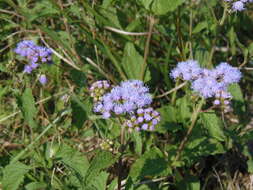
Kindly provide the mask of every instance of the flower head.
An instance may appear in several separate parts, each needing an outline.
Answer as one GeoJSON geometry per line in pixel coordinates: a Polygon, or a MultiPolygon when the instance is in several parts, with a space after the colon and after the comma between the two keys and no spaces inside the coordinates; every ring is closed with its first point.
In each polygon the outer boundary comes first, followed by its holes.
{"type": "Polygon", "coordinates": [[[43,85],[45,85],[47,83],[47,79],[46,74],[45,76],[44,74],[40,76],[39,79],[40,83],[43,85]]]}
{"type": "Polygon", "coordinates": [[[193,60],[189,60],[184,62],[179,62],[176,68],[172,70],[171,75],[172,79],[181,78],[186,81],[193,80],[199,76],[201,72],[201,69],[197,61],[193,60]]]}
{"type": "Polygon", "coordinates": [[[238,68],[233,67],[227,63],[225,62],[220,63],[220,64],[213,69],[212,70],[198,67],[197,65],[198,65],[196,61],[195,62],[191,61],[191,65],[193,66],[189,67],[189,61],[187,61],[182,63],[182,62],[178,63],[178,64],[177,68],[172,70],[171,75],[172,78],[179,77],[181,76],[184,80],[189,80],[193,83],[192,84],[191,88],[200,95],[205,98],[217,97],[216,98],[217,101],[214,101],[214,104],[217,105],[221,102],[228,101],[232,98],[231,94],[227,91],[228,86],[233,83],[237,83],[240,81],[241,77],[241,73],[238,68]],[[197,67],[197,72],[193,72],[194,68],[196,70],[197,67]],[[193,73],[198,73],[198,75],[193,75],[193,73]]]}
{"type": "Polygon", "coordinates": [[[23,57],[27,58],[29,62],[29,64],[25,66],[24,71],[26,73],[30,73],[39,66],[39,63],[43,63],[45,62],[50,63],[52,59],[51,54],[52,56],[52,52],[49,48],[38,46],[32,41],[28,40],[25,40],[18,43],[16,49],[15,47],[14,52],[18,54],[23,57]]]}

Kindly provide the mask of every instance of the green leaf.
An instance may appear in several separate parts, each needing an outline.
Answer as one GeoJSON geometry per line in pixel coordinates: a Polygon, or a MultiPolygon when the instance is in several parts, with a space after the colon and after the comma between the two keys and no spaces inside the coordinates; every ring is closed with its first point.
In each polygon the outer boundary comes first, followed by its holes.
{"type": "MultiPolygon", "coordinates": [[[[134,43],[127,42],[124,49],[124,56],[122,62],[123,67],[125,72],[126,72],[128,79],[140,79],[140,75],[144,61],[143,57],[137,52],[133,44],[134,43]]],[[[150,80],[150,72],[147,68],[144,81],[146,81],[150,80]]]]}
{"type": "Polygon", "coordinates": [[[105,172],[102,172],[99,174],[92,180],[91,185],[93,188],[94,186],[96,190],[106,190],[107,179],[109,175],[109,174],[105,172]]]}
{"type": "Polygon", "coordinates": [[[248,168],[248,172],[252,174],[253,172],[253,157],[252,152],[249,147],[249,145],[245,145],[244,147],[243,145],[243,154],[248,158],[247,163],[248,168]]]}
{"type": "Polygon", "coordinates": [[[178,117],[177,109],[174,107],[170,105],[166,106],[163,106],[159,109],[158,110],[160,113],[161,117],[161,121],[159,123],[157,128],[158,132],[164,133],[169,131],[173,133],[174,133],[179,130],[180,130],[180,128],[177,123],[177,115],[178,117]]]}
{"type": "Polygon", "coordinates": [[[30,88],[26,88],[26,89],[21,98],[21,102],[19,104],[21,107],[21,111],[23,115],[25,120],[30,127],[35,128],[37,127],[37,124],[35,120],[37,114],[37,110],[35,106],[35,103],[34,98],[32,94],[32,90],[30,88]]]}
{"type": "Polygon", "coordinates": [[[207,130],[210,136],[215,138],[220,141],[224,141],[225,140],[225,136],[222,127],[222,123],[220,119],[218,118],[214,112],[209,112],[207,113],[202,113],[201,116],[200,114],[203,125],[207,130]]]}
{"type": "Polygon", "coordinates": [[[15,163],[7,165],[4,169],[3,172],[3,182],[2,180],[3,189],[8,190],[14,190],[18,189],[19,185],[23,182],[24,176],[31,168],[26,165],[23,164],[19,162],[15,162],[15,163]]]}
{"type": "Polygon", "coordinates": [[[87,159],[83,154],[69,146],[65,144],[64,144],[62,145],[61,145],[60,149],[57,153],[55,157],[66,166],[74,171],[82,184],[83,181],[89,166],[89,163],[87,159]]]}
{"type": "Polygon", "coordinates": [[[184,179],[177,184],[178,189],[191,190],[200,190],[200,182],[198,178],[194,176],[185,176],[184,179]]]}
{"type": "Polygon", "coordinates": [[[184,3],[185,0],[154,0],[153,4],[152,5],[152,10],[155,14],[159,15],[163,15],[169,12],[172,12],[173,11],[179,6],[183,3],[184,3]]]}
{"type": "Polygon", "coordinates": [[[232,101],[233,103],[232,105],[235,110],[236,113],[239,114],[243,114],[246,110],[245,104],[242,92],[240,86],[237,84],[233,84],[231,85],[230,85],[228,89],[231,94],[233,97],[232,101]]]}
{"type": "Polygon", "coordinates": [[[143,145],[141,136],[142,135],[138,132],[135,131],[131,133],[135,146],[134,145],[135,149],[135,152],[139,155],[141,155],[142,151],[142,147],[143,145]]]}
{"type": "Polygon", "coordinates": [[[140,0],[140,1],[146,9],[150,10],[150,6],[153,0],[140,0]]]}
{"type": "Polygon", "coordinates": [[[169,166],[167,162],[163,157],[163,156],[162,152],[158,149],[157,148],[153,148],[146,152],[132,165],[129,176],[135,181],[138,180],[140,180],[145,177],[153,177],[161,175],[168,172],[169,166]]]}
{"type": "Polygon", "coordinates": [[[85,102],[83,102],[76,96],[72,96],[71,102],[72,114],[72,124],[78,128],[81,128],[86,120],[88,119],[88,116],[89,108],[92,109],[89,106],[89,102],[88,98],[85,102]]]}
{"type": "Polygon", "coordinates": [[[197,26],[195,26],[192,32],[194,34],[198,33],[204,29],[208,27],[208,23],[205,21],[198,23],[197,26]]]}
{"type": "Polygon", "coordinates": [[[114,179],[110,184],[108,187],[108,190],[114,190],[116,188],[117,184],[117,179],[114,179]]]}
{"type": "Polygon", "coordinates": [[[97,175],[100,171],[110,166],[116,161],[117,157],[110,153],[111,152],[104,151],[100,151],[95,157],[90,164],[90,166],[87,171],[87,173],[85,177],[85,185],[87,185],[92,182],[92,181],[97,175]]]}
{"type": "Polygon", "coordinates": [[[185,97],[179,98],[177,99],[176,103],[177,109],[178,107],[177,111],[177,115],[178,121],[183,121],[183,122],[191,117],[192,114],[190,110],[190,106],[189,97],[187,96],[183,96],[185,97]]]}
{"type": "Polygon", "coordinates": [[[46,183],[42,182],[31,182],[33,183],[29,183],[29,184],[25,186],[26,190],[41,190],[46,189],[47,185],[46,183]]]}
{"type": "Polygon", "coordinates": [[[55,8],[50,1],[44,0],[35,4],[37,5],[31,10],[27,9],[27,13],[28,12],[30,13],[30,17],[28,17],[28,21],[31,22],[41,17],[51,16],[55,14],[58,14],[59,13],[58,9],[55,8]]]}

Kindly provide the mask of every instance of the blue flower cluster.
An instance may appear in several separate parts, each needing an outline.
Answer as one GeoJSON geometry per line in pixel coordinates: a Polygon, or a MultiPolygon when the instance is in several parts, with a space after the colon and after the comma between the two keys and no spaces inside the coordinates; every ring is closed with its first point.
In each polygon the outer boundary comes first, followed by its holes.
{"type": "Polygon", "coordinates": [[[233,11],[241,11],[245,10],[245,7],[247,3],[252,2],[253,2],[253,0],[235,0],[237,1],[229,0],[224,0],[227,2],[232,2],[232,7],[233,11]]]}
{"type": "Polygon", "coordinates": [[[157,124],[160,119],[158,112],[153,110],[153,108],[147,108],[152,102],[152,98],[149,93],[149,89],[145,86],[143,82],[138,80],[130,80],[122,82],[118,86],[114,86],[109,92],[105,93],[108,88],[110,87],[108,82],[103,81],[99,81],[93,84],[90,89],[91,95],[94,99],[95,104],[93,110],[97,113],[101,113],[104,119],[110,118],[113,115],[123,115],[126,120],[126,126],[134,128],[137,130],[143,129],[144,130],[153,130],[155,125],[157,124]],[[138,123],[134,122],[133,118],[139,118],[138,123]],[[139,127],[139,125],[144,126],[145,127],[139,127]],[[148,125],[146,128],[144,124],[148,125]],[[132,122],[132,125],[128,124],[132,122]],[[141,110],[143,110],[141,114],[141,110]]]}
{"type": "MultiPolygon", "coordinates": [[[[52,51],[49,49],[45,47],[37,46],[33,41],[27,40],[25,40],[18,43],[17,46],[14,51],[21,56],[26,58],[29,60],[29,64],[25,65],[24,70],[24,72],[29,74],[35,69],[39,66],[40,63],[50,63],[52,60],[52,51]]],[[[38,80],[42,81],[42,84],[45,84],[47,80],[45,75],[44,75],[38,80]]]]}
{"type": "Polygon", "coordinates": [[[186,81],[190,81],[192,84],[192,89],[198,93],[205,98],[215,97],[216,100],[214,102],[215,105],[224,104],[229,104],[229,100],[232,98],[231,94],[227,90],[228,86],[233,83],[238,83],[241,78],[241,73],[238,68],[232,67],[228,63],[224,62],[220,63],[218,66],[211,70],[203,68],[201,68],[197,62],[198,61],[189,60],[187,61],[178,63],[177,67],[171,71],[171,77],[175,79],[180,78],[186,81]]]}

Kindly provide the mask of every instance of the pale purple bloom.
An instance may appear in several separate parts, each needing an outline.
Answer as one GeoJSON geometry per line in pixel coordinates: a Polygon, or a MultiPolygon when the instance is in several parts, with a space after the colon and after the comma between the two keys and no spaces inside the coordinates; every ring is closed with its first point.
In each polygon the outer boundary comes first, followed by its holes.
{"type": "MultiPolygon", "coordinates": [[[[133,113],[137,108],[141,108],[150,105],[152,102],[152,98],[150,94],[148,92],[148,88],[144,86],[143,82],[142,81],[134,80],[130,80],[128,81],[122,82],[119,86],[115,86],[111,91],[105,94],[104,95],[101,100],[101,105],[102,103],[103,107],[99,112],[103,113],[103,111],[111,112],[117,114],[117,115],[122,114],[128,113],[129,114],[133,113]]],[[[92,88],[92,91],[94,91],[94,88],[92,88]]],[[[93,109],[96,110],[98,109],[93,109]]]]}
{"type": "Polygon", "coordinates": [[[16,49],[15,47],[14,52],[25,58],[29,60],[29,66],[31,67],[30,69],[27,65],[24,70],[27,73],[31,73],[33,69],[37,68],[39,65],[39,63],[46,62],[51,62],[52,59],[51,54],[52,56],[52,51],[49,49],[45,47],[37,46],[33,41],[27,40],[25,40],[18,43],[16,49]]]}
{"type": "Polygon", "coordinates": [[[176,68],[171,71],[171,74],[170,74],[173,79],[180,78],[187,81],[192,80],[198,77],[201,73],[201,69],[197,61],[191,60],[190,60],[183,62],[179,62],[176,68]]]}
{"type": "Polygon", "coordinates": [[[245,7],[247,4],[248,3],[253,2],[253,0],[223,0],[230,3],[231,3],[231,7],[233,11],[242,11],[246,9],[245,7]]]}
{"type": "Polygon", "coordinates": [[[45,76],[44,74],[40,76],[39,79],[40,83],[43,85],[45,85],[47,83],[47,79],[46,74],[45,76]]]}
{"type": "Polygon", "coordinates": [[[215,105],[220,105],[220,101],[218,100],[216,100],[212,103],[215,105]]]}
{"type": "Polygon", "coordinates": [[[235,83],[238,83],[240,81],[241,77],[241,73],[238,68],[233,67],[228,64],[229,63],[223,62],[222,61],[213,71],[214,75],[218,81],[226,83],[224,85],[235,83]]]}
{"type": "Polygon", "coordinates": [[[25,65],[24,70],[24,72],[30,74],[32,72],[33,68],[31,66],[27,65],[25,65]]]}
{"type": "Polygon", "coordinates": [[[245,9],[244,5],[245,7],[245,4],[241,1],[237,1],[233,3],[232,6],[233,10],[236,11],[241,11],[245,9]]]}
{"type": "Polygon", "coordinates": [[[198,67],[196,61],[191,61],[191,65],[195,65],[194,68],[198,68],[198,75],[194,75],[194,78],[193,75],[193,69],[189,69],[189,61],[181,63],[183,62],[178,63],[178,64],[177,68],[172,70],[171,75],[172,78],[180,77],[186,81],[190,80],[192,84],[191,88],[200,95],[206,98],[216,97],[217,101],[216,101],[212,102],[216,105],[220,104],[218,101],[223,102],[232,98],[231,94],[227,91],[227,89],[230,84],[237,83],[240,81],[241,77],[241,73],[239,69],[232,66],[225,62],[220,63],[220,64],[213,69],[212,70],[198,67]],[[188,76],[192,76],[193,77],[188,77],[188,76]]]}
{"type": "Polygon", "coordinates": [[[141,129],[146,130],[148,129],[149,125],[145,123],[145,125],[144,123],[141,127],[141,129]]]}
{"type": "Polygon", "coordinates": [[[103,115],[102,115],[104,119],[106,119],[110,118],[111,115],[110,112],[103,112],[103,115]]]}

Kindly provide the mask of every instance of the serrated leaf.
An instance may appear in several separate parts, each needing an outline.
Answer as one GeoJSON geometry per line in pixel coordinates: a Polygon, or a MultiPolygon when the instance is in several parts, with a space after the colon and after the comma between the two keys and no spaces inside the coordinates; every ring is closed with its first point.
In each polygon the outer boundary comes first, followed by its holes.
{"type": "Polygon", "coordinates": [[[82,183],[86,174],[86,172],[89,166],[89,163],[87,159],[83,154],[69,146],[65,144],[63,144],[60,148],[55,157],[66,166],[71,169],[75,172],[77,176],[80,181],[80,183],[82,183]]]}
{"type": "MultiPolygon", "coordinates": [[[[133,43],[128,42],[125,46],[124,51],[124,56],[122,60],[122,64],[125,72],[126,72],[128,79],[139,79],[140,77],[141,72],[143,63],[144,61],[143,57],[138,53],[133,44],[133,43]]],[[[144,76],[144,81],[146,81],[150,80],[150,72],[147,67],[145,78],[144,76]]]]}
{"type": "Polygon", "coordinates": [[[155,148],[151,148],[148,152],[145,153],[132,165],[129,176],[131,177],[133,181],[139,180],[147,176],[152,177],[158,176],[164,173],[169,171],[169,165],[165,159],[164,160],[162,152],[159,149],[155,148]]]}
{"type": "Polygon", "coordinates": [[[163,106],[160,108],[158,110],[161,116],[161,120],[158,125],[157,130],[159,132],[164,133],[169,131],[173,133],[181,129],[177,123],[177,115],[178,117],[177,109],[174,107],[170,105],[167,106],[163,106]],[[168,117],[169,116],[171,117],[168,117]]]}
{"type": "Polygon", "coordinates": [[[87,173],[85,177],[85,185],[88,185],[97,175],[100,171],[110,166],[116,161],[117,157],[113,155],[112,154],[112,153],[105,151],[100,151],[95,157],[90,164],[90,168],[89,166],[87,173]]]}
{"type": "Polygon", "coordinates": [[[200,114],[203,125],[207,130],[210,136],[215,138],[220,141],[224,141],[225,140],[225,136],[222,127],[222,123],[220,119],[218,118],[214,112],[210,112],[208,113],[202,113],[201,116],[200,114]]]}
{"type": "Polygon", "coordinates": [[[26,88],[26,89],[21,98],[21,101],[19,106],[21,106],[21,110],[25,120],[30,127],[35,128],[37,127],[37,124],[35,120],[37,114],[37,110],[35,106],[35,103],[34,98],[32,94],[32,90],[30,88],[26,88]]]}
{"type": "Polygon", "coordinates": [[[169,12],[172,12],[173,11],[179,6],[183,3],[184,3],[185,0],[154,0],[153,4],[152,5],[152,10],[155,14],[159,15],[163,15],[169,12]]]}
{"type": "Polygon", "coordinates": [[[2,182],[3,188],[5,190],[14,190],[18,189],[19,185],[23,182],[24,176],[31,168],[26,165],[25,165],[20,162],[15,162],[15,163],[7,165],[4,169],[3,172],[3,178],[2,182]]]}
{"type": "Polygon", "coordinates": [[[97,190],[106,190],[107,179],[109,175],[109,174],[105,172],[102,172],[100,173],[92,180],[91,185],[93,187],[97,190]]]}

